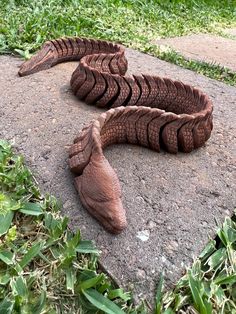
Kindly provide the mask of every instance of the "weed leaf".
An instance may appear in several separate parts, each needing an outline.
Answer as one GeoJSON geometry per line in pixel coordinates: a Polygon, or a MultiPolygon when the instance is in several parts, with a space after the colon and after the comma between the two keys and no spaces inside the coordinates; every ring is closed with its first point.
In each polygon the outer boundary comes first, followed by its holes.
{"type": "Polygon", "coordinates": [[[13,309],[14,303],[10,300],[6,298],[6,299],[3,300],[0,304],[0,313],[3,314],[11,314],[13,309]]]}
{"type": "Polygon", "coordinates": [[[39,204],[41,203],[33,203],[30,202],[23,204],[21,208],[19,210],[20,212],[25,214],[27,215],[38,216],[44,213],[43,212],[41,205],[39,204]]]}
{"type": "Polygon", "coordinates": [[[28,251],[24,256],[20,262],[19,263],[19,264],[22,269],[29,264],[34,257],[38,255],[40,251],[44,244],[44,242],[39,242],[35,244],[34,244],[28,251]]]}
{"type": "Polygon", "coordinates": [[[12,252],[8,251],[0,251],[0,260],[2,260],[5,264],[10,265],[14,264],[13,263],[13,259],[14,255],[12,252]]]}
{"type": "Polygon", "coordinates": [[[100,252],[95,246],[92,241],[86,240],[81,240],[79,244],[76,248],[76,251],[79,253],[86,253],[97,254],[97,256],[100,252]]]}
{"type": "Polygon", "coordinates": [[[155,301],[156,305],[155,314],[160,314],[162,309],[162,291],[164,279],[163,272],[160,277],[160,278],[157,288],[155,301]]]}
{"type": "Polygon", "coordinates": [[[13,217],[14,217],[14,215],[13,211],[9,211],[5,214],[0,214],[0,236],[1,236],[6,233],[9,229],[11,225],[13,217]]]}
{"type": "Polygon", "coordinates": [[[113,302],[106,298],[101,294],[94,289],[92,288],[91,288],[87,290],[82,290],[82,292],[87,299],[97,308],[108,314],[124,314],[126,313],[113,302]]]}

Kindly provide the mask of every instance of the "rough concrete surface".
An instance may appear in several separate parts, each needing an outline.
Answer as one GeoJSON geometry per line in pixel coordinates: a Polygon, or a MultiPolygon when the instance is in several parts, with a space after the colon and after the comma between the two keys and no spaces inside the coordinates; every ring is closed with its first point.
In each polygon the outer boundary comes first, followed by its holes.
{"type": "Polygon", "coordinates": [[[224,29],[224,33],[225,33],[232,36],[236,37],[236,28],[230,28],[228,29],[224,29]]]}
{"type": "Polygon", "coordinates": [[[230,68],[231,70],[236,71],[236,41],[233,39],[226,38],[214,35],[206,34],[195,34],[186,36],[162,39],[155,41],[156,44],[161,45],[165,45],[169,46],[179,52],[185,57],[191,59],[213,63],[230,68]]]}
{"type": "Polygon", "coordinates": [[[200,88],[209,94],[214,103],[214,129],[211,138],[204,147],[189,154],[172,155],[165,152],[157,153],[139,146],[117,145],[107,148],[105,153],[112,166],[116,169],[121,182],[124,205],[127,209],[128,229],[116,237],[109,234],[83,209],[73,184],[73,176],[69,170],[67,162],[69,146],[78,132],[92,119],[98,116],[103,111],[78,101],[73,95],[69,86],[70,76],[77,63],[63,63],[49,70],[19,79],[17,73],[21,60],[7,56],[0,56],[0,137],[12,141],[17,151],[25,155],[27,164],[33,171],[43,191],[51,193],[58,197],[63,203],[63,213],[71,216],[71,226],[75,229],[80,227],[84,238],[95,239],[97,246],[102,250],[101,261],[108,271],[125,287],[134,285],[137,299],[144,297],[150,298],[161,271],[165,271],[166,282],[170,286],[180,277],[185,266],[191,265],[193,257],[197,256],[207,242],[209,235],[213,235],[216,228],[216,222],[222,222],[225,216],[232,214],[236,201],[234,169],[235,165],[235,127],[236,115],[235,111],[236,89],[192,72],[149,56],[128,49],[129,71],[148,73],[179,79],[200,88]]]}

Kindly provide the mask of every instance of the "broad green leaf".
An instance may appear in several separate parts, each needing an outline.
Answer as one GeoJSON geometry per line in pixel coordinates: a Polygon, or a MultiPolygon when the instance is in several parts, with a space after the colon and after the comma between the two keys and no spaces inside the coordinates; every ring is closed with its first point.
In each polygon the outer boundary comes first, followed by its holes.
{"type": "Polygon", "coordinates": [[[76,248],[76,251],[79,253],[87,253],[96,254],[100,254],[100,252],[95,246],[92,241],[85,240],[81,240],[79,244],[76,248]]]}
{"type": "Polygon", "coordinates": [[[212,287],[212,291],[214,295],[215,302],[219,304],[223,304],[226,298],[226,296],[223,289],[222,290],[221,286],[212,284],[215,286],[212,287]]]}
{"type": "Polygon", "coordinates": [[[0,303],[0,313],[3,314],[11,314],[13,309],[14,303],[10,300],[6,298],[0,303]]]}
{"type": "Polygon", "coordinates": [[[113,302],[105,297],[94,289],[92,288],[89,289],[85,290],[82,290],[83,295],[97,308],[108,314],[124,314],[126,313],[113,302]]]}
{"type": "Polygon", "coordinates": [[[52,262],[47,258],[48,257],[40,252],[39,253],[39,257],[48,264],[49,264],[52,262]]]}
{"type": "Polygon", "coordinates": [[[81,290],[86,290],[90,288],[94,287],[104,279],[104,275],[102,274],[100,274],[93,278],[86,280],[82,282],[81,282],[79,286],[81,290]]]}
{"type": "Polygon", "coordinates": [[[76,281],[76,276],[75,272],[71,266],[70,268],[66,268],[65,270],[66,276],[66,285],[67,289],[72,291],[74,294],[74,285],[76,281]]]}
{"type": "Polygon", "coordinates": [[[0,151],[3,151],[7,152],[8,155],[10,155],[11,151],[11,145],[6,141],[1,139],[0,142],[0,151]]]}
{"type": "Polygon", "coordinates": [[[124,292],[124,290],[120,288],[118,289],[110,290],[108,294],[108,298],[111,299],[120,298],[126,302],[131,299],[130,293],[128,292],[124,292]]]}
{"type": "Polygon", "coordinates": [[[207,310],[203,301],[202,297],[200,293],[199,286],[198,282],[193,278],[190,271],[188,272],[189,278],[189,284],[192,295],[196,309],[202,314],[207,314],[207,310]]]}
{"type": "Polygon", "coordinates": [[[226,284],[230,284],[231,285],[236,284],[236,274],[232,274],[234,275],[227,275],[229,276],[225,275],[227,276],[217,277],[215,278],[214,283],[218,285],[226,284]]]}
{"type": "Polygon", "coordinates": [[[226,248],[220,248],[215,252],[208,258],[207,262],[211,269],[216,269],[224,262],[227,257],[227,253],[226,248]]]}
{"type": "Polygon", "coordinates": [[[106,291],[111,289],[111,283],[108,281],[106,280],[100,284],[99,287],[96,288],[98,292],[102,293],[102,294],[106,291]]]}
{"type": "Polygon", "coordinates": [[[228,244],[228,242],[227,235],[225,233],[223,229],[219,229],[217,232],[217,234],[219,237],[221,241],[224,245],[226,248],[228,244]]]}
{"type": "Polygon", "coordinates": [[[232,244],[233,243],[236,241],[236,224],[231,218],[227,217],[224,222],[223,225],[223,229],[226,235],[228,242],[232,244]]]}
{"type": "Polygon", "coordinates": [[[198,259],[196,259],[193,264],[191,268],[191,273],[192,275],[195,279],[198,278],[200,279],[202,275],[201,264],[200,260],[198,259]]]}
{"type": "Polygon", "coordinates": [[[160,314],[162,310],[162,293],[164,278],[163,274],[161,274],[159,282],[157,288],[155,300],[155,305],[156,309],[155,310],[155,314],[160,314]]]}
{"type": "Polygon", "coordinates": [[[45,216],[43,217],[45,217],[44,222],[46,228],[49,229],[54,229],[54,228],[58,223],[54,218],[52,213],[50,212],[45,212],[45,216]]]}
{"type": "Polygon", "coordinates": [[[33,258],[38,255],[40,251],[44,244],[44,242],[39,242],[35,244],[34,244],[28,251],[19,263],[19,266],[20,264],[21,268],[23,268],[30,263],[33,258]]]}
{"type": "Polygon", "coordinates": [[[233,272],[236,273],[236,249],[232,246],[231,245],[227,247],[227,252],[229,263],[229,264],[232,268],[233,272]]]}
{"type": "Polygon", "coordinates": [[[216,244],[215,240],[211,240],[206,246],[202,252],[200,253],[199,257],[201,260],[205,260],[216,250],[215,245],[216,244]]]}
{"type": "Polygon", "coordinates": [[[17,263],[14,267],[15,270],[17,274],[19,274],[23,272],[23,270],[19,263],[17,263]]]}
{"type": "Polygon", "coordinates": [[[17,276],[19,277],[12,279],[11,284],[13,291],[15,291],[15,294],[21,296],[21,297],[25,297],[27,295],[28,291],[26,284],[26,283],[25,279],[21,276],[17,276]]]}
{"type": "Polygon", "coordinates": [[[8,273],[4,273],[4,275],[0,275],[0,285],[4,285],[8,284],[11,278],[11,275],[8,273]]]}
{"type": "Polygon", "coordinates": [[[63,236],[64,235],[64,231],[61,226],[61,223],[57,223],[59,224],[54,228],[52,230],[52,240],[57,240],[63,236]]]}
{"type": "MultiPolygon", "coordinates": [[[[19,209],[20,207],[20,202],[17,201],[4,194],[0,194],[0,214],[3,215],[1,214],[5,215],[11,211],[15,211],[19,209]]],[[[4,176],[10,180],[9,176],[3,174],[2,176],[4,176]]]]}
{"type": "Polygon", "coordinates": [[[71,239],[67,240],[67,244],[66,242],[68,248],[73,250],[73,254],[75,250],[76,252],[76,248],[79,244],[80,240],[80,231],[77,231],[74,235],[73,233],[71,239]]]}
{"type": "Polygon", "coordinates": [[[12,252],[8,251],[0,251],[0,260],[2,260],[5,264],[10,265],[14,264],[13,263],[14,254],[12,252]]]}
{"type": "Polygon", "coordinates": [[[37,300],[33,306],[32,311],[32,313],[37,314],[38,314],[42,313],[45,307],[46,303],[46,292],[44,291],[42,291],[39,298],[37,300]]]}
{"type": "Polygon", "coordinates": [[[61,256],[61,254],[58,248],[56,247],[51,246],[50,248],[49,246],[49,249],[51,252],[54,258],[57,259],[61,256]]]}
{"type": "Polygon", "coordinates": [[[19,210],[20,212],[25,214],[28,215],[38,216],[44,213],[43,211],[40,203],[33,203],[30,202],[23,204],[21,208],[19,210]]]}
{"type": "Polygon", "coordinates": [[[1,236],[6,233],[9,229],[11,225],[13,217],[14,217],[14,213],[13,211],[9,211],[4,215],[5,214],[0,214],[0,236],[1,236]]]}
{"type": "Polygon", "coordinates": [[[204,305],[205,305],[206,313],[208,314],[212,314],[212,303],[211,305],[210,301],[208,301],[205,299],[203,299],[204,305]]]}

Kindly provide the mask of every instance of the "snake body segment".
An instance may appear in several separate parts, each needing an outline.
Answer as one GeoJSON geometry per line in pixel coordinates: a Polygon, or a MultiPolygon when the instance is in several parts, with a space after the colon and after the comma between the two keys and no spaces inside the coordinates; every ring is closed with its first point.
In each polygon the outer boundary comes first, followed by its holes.
{"type": "Polygon", "coordinates": [[[135,75],[125,76],[127,69],[127,63],[122,46],[105,41],[82,38],[63,38],[46,42],[40,51],[29,60],[23,63],[19,71],[20,76],[31,74],[51,67],[61,62],[67,61],[80,60],[79,64],[71,78],[71,87],[74,93],[79,99],[102,108],[113,108],[101,114],[98,119],[93,121],[79,133],[70,149],[69,156],[70,170],[77,174],[75,184],[83,204],[92,215],[109,231],[113,233],[120,233],[127,225],[125,212],[121,200],[121,191],[117,175],[103,155],[103,150],[106,146],[116,143],[126,143],[142,145],[157,151],[164,149],[171,153],[177,153],[178,151],[189,152],[203,145],[209,139],[212,128],[212,118],[213,104],[206,94],[195,88],[182,82],[150,75],[135,75]]]}

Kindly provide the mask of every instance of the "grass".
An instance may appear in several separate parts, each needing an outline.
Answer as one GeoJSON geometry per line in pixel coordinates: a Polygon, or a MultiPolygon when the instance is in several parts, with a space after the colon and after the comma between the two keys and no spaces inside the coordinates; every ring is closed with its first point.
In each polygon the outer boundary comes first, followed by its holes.
{"type": "Polygon", "coordinates": [[[236,314],[236,214],[231,218],[227,217],[224,222],[222,227],[217,229],[217,237],[213,240],[211,240],[194,263],[191,268],[186,271],[186,275],[180,279],[176,285],[174,290],[166,293],[158,298],[158,304],[161,309],[158,313],[163,313],[164,309],[170,313],[177,313],[226,314],[236,314]]]}
{"type": "MultiPolygon", "coordinates": [[[[143,314],[152,313],[143,303],[136,307],[132,302],[131,294],[116,286],[108,276],[99,269],[98,262],[99,252],[92,242],[81,239],[80,231],[72,232],[68,227],[68,217],[60,217],[60,208],[56,199],[51,196],[44,197],[40,192],[31,173],[24,164],[22,157],[14,154],[9,144],[4,141],[0,141],[0,284],[0,314],[35,313],[39,314],[74,313],[143,314]]],[[[216,239],[210,242],[193,265],[179,281],[173,291],[163,293],[163,276],[158,284],[153,314],[191,313],[210,314],[236,314],[236,215],[231,218],[226,218],[222,227],[218,229],[216,239]]]]}
{"type": "MultiPolygon", "coordinates": [[[[44,197],[40,192],[31,173],[25,166],[22,157],[15,155],[8,143],[0,140],[0,314],[21,313],[104,313],[117,314],[121,313],[144,314],[151,312],[142,304],[138,307],[133,306],[131,295],[118,287],[99,268],[98,262],[99,252],[92,242],[82,239],[79,231],[73,233],[68,227],[68,217],[60,217],[60,207],[56,199],[51,196],[44,197]]],[[[11,53],[17,52],[25,56],[29,55],[41,46],[46,39],[64,36],[86,36],[112,40],[154,55],[171,62],[232,85],[236,84],[236,74],[227,69],[217,66],[187,60],[173,51],[160,49],[150,43],[157,38],[182,35],[197,32],[208,32],[220,34],[225,27],[232,27],[236,25],[236,2],[228,0],[216,1],[211,0],[187,1],[170,0],[160,1],[102,0],[98,1],[56,0],[2,0],[0,4],[0,53],[11,53]]],[[[210,241],[208,245],[172,291],[163,292],[164,281],[162,276],[157,288],[154,313],[166,313],[236,314],[236,215],[225,219],[223,226],[218,229],[216,239],[210,241]]]]}
{"type": "Polygon", "coordinates": [[[221,34],[224,28],[236,26],[236,0],[230,0],[201,0],[197,1],[189,0],[168,0],[164,1],[152,0],[148,1],[140,0],[101,0],[97,1],[87,0],[50,0],[46,1],[40,0],[2,0],[0,4],[0,53],[21,52],[24,56],[38,49],[45,40],[65,36],[83,36],[99,38],[120,42],[141,51],[148,52],[162,59],[185,67],[232,85],[236,84],[236,74],[228,69],[193,61],[189,61],[172,51],[165,53],[150,44],[154,39],[172,36],[178,36],[191,33],[202,32],[207,32],[221,34]]]}
{"type": "Polygon", "coordinates": [[[22,157],[14,155],[9,144],[0,140],[0,275],[0,314],[21,313],[97,313],[120,314],[128,313],[139,314],[141,310],[135,308],[131,303],[130,293],[125,293],[122,289],[115,287],[107,275],[98,269],[98,258],[99,252],[92,242],[81,239],[80,231],[73,233],[68,227],[68,217],[60,217],[60,208],[55,198],[51,196],[44,197],[40,192],[29,170],[25,167],[22,157]]]}

